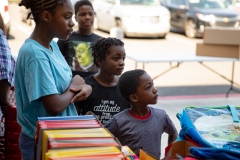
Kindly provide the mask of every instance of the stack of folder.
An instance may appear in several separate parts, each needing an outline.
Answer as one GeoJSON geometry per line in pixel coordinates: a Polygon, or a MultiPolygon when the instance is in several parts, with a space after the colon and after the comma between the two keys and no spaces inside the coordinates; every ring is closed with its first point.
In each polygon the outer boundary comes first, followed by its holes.
{"type": "MultiPolygon", "coordinates": [[[[36,140],[36,160],[89,160],[122,160],[127,159],[127,155],[124,154],[121,150],[122,147],[119,141],[105,128],[102,125],[93,115],[81,115],[83,116],[53,117],[45,117],[39,118],[37,123],[36,140]]],[[[137,155],[135,160],[138,160],[137,155]]]]}

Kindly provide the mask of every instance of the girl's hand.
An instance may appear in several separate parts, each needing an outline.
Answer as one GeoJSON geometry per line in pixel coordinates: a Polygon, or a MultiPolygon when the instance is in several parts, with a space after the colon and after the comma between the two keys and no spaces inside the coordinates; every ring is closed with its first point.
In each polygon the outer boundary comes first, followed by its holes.
{"type": "Polygon", "coordinates": [[[92,93],[92,87],[89,85],[84,84],[86,85],[81,85],[75,88],[70,88],[70,92],[71,91],[76,94],[71,101],[71,103],[72,103],[84,100],[92,93]]]}
{"type": "Polygon", "coordinates": [[[85,83],[84,79],[80,76],[79,75],[75,75],[72,80],[70,87],[71,88],[76,88],[81,85],[84,85],[85,83]]]}

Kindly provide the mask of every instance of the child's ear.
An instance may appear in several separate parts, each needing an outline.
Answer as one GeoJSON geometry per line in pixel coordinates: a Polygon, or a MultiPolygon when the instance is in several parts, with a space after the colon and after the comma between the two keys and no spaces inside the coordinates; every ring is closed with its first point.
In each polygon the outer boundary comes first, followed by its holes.
{"type": "Polygon", "coordinates": [[[97,63],[100,67],[102,63],[102,62],[101,58],[98,57],[97,59],[97,63]]]}
{"type": "Polygon", "coordinates": [[[133,102],[137,102],[138,101],[138,97],[134,94],[130,95],[130,100],[133,102]]]}
{"type": "Polygon", "coordinates": [[[42,18],[45,22],[49,22],[51,20],[51,16],[49,12],[45,11],[44,11],[41,16],[42,16],[42,18]]]}

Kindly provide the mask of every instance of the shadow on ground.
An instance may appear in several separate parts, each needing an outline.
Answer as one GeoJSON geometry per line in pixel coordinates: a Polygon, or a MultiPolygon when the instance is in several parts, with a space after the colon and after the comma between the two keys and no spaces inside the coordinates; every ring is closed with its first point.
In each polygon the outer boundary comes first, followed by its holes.
{"type": "MultiPolygon", "coordinates": [[[[158,95],[161,96],[176,96],[193,95],[213,95],[226,94],[230,88],[230,85],[207,85],[205,86],[180,86],[162,87],[157,87],[158,91],[158,95]]],[[[231,89],[229,94],[233,94],[240,93],[240,88],[233,87],[233,89],[232,91],[231,89]]]]}

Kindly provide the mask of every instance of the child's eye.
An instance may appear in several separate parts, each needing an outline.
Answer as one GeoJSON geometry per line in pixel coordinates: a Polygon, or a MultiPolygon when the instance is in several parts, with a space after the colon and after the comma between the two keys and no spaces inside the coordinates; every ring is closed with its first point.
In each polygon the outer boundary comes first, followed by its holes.
{"type": "Polygon", "coordinates": [[[152,86],[149,86],[145,88],[147,89],[145,90],[149,90],[151,87],[152,86]]]}
{"type": "Polygon", "coordinates": [[[73,16],[65,16],[65,19],[68,19],[72,17],[73,16]]]}
{"type": "Polygon", "coordinates": [[[115,60],[119,60],[119,58],[117,57],[112,58],[115,60]]]}
{"type": "Polygon", "coordinates": [[[147,89],[145,90],[148,90],[152,88],[153,84],[153,83],[145,88],[147,89]]]}

